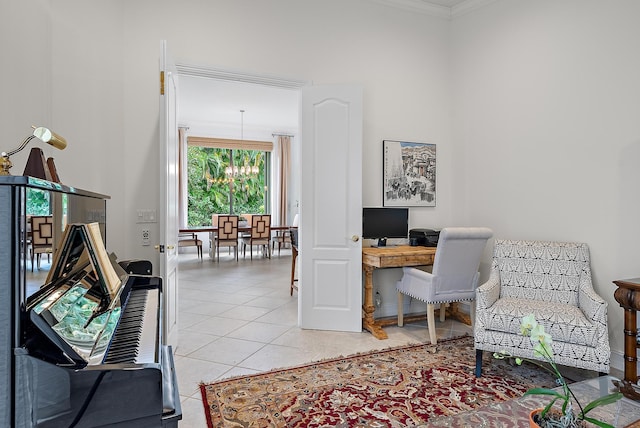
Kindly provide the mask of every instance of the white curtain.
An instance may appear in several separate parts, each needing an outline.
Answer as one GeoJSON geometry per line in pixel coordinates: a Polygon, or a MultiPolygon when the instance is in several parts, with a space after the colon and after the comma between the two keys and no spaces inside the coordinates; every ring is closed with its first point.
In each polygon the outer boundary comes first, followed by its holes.
{"type": "Polygon", "coordinates": [[[290,219],[288,214],[289,208],[289,195],[291,175],[291,137],[286,135],[279,135],[275,143],[274,158],[274,180],[272,180],[273,185],[272,224],[281,225],[286,225],[290,219]]]}
{"type": "Polygon", "coordinates": [[[179,155],[178,162],[178,179],[179,183],[178,196],[179,223],[179,228],[183,228],[187,227],[187,203],[188,199],[187,178],[187,144],[186,133],[189,129],[185,127],[178,127],[178,133],[179,155]]]}

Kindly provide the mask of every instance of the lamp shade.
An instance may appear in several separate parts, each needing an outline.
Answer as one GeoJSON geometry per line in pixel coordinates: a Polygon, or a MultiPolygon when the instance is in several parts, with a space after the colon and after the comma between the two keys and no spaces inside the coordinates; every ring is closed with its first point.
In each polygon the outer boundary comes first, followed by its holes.
{"type": "Polygon", "coordinates": [[[66,149],[67,143],[65,139],[59,135],[44,127],[38,127],[34,129],[33,135],[42,141],[49,144],[54,147],[61,150],[66,149]]]}

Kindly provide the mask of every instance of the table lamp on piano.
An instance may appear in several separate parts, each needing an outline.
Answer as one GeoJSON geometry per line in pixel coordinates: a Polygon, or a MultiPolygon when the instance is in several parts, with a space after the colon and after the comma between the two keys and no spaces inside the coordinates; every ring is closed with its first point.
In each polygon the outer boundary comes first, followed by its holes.
{"type": "MultiPolygon", "coordinates": [[[[11,156],[23,150],[32,139],[36,138],[58,149],[62,150],[66,148],[67,144],[65,139],[47,128],[43,127],[31,127],[34,129],[33,133],[23,140],[21,144],[15,149],[0,154],[0,175],[11,175],[9,171],[12,166],[10,159],[11,156]]],[[[33,148],[25,169],[25,175],[30,175],[35,177],[52,181],[59,182],[52,158],[50,158],[48,163],[44,161],[44,156],[41,149],[33,148]],[[51,172],[49,164],[54,169],[51,172]]]]}

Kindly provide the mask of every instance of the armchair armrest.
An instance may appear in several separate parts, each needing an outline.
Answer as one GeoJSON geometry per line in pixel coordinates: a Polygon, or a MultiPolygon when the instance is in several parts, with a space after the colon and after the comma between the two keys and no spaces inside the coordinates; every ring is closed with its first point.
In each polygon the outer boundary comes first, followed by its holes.
{"type": "Polygon", "coordinates": [[[607,302],[602,297],[597,294],[593,288],[590,268],[586,265],[581,272],[579,289],[578,292],[578,305],[585,315],[586,318],[593,322],[597,322],[606,327],[607,323],[607,302]]]}
{"type": "Polygon", "coordinates": [[[500,297],[500,288],[501,290],[499,270],[496,261],[493,261],[490,272],[490,276],[488,280],[477,288],[476,293],[476,310],[478,314],[482,309],[486,309],[492,306],[500,297]]]}

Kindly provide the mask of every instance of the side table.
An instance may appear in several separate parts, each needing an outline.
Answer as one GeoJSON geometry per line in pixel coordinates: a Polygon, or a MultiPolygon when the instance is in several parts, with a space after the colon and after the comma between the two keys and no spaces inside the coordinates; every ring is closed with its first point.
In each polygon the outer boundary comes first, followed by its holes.
{"type": "Polygon", "coordinates": [[[640,278],[632,278],[634,279],[619,280],[613,281],[618,287],[614,294],[614,298],[624,310],[624,376],[624,380],[636,384],[638,381],[638,364],[637,351],[640,346],[638,342],[637,317],[637,313],[640,309],[640,278]]]}

